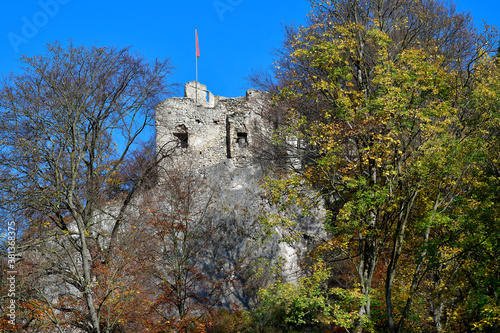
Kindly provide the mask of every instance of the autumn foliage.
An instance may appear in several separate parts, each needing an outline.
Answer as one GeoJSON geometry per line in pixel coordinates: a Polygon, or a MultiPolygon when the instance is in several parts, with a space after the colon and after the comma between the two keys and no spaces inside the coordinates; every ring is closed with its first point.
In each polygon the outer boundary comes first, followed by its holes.
{"type": "MultiPolygon", "coordinates": [[[[499,43],[494,29],[480,34],[469,28],[470,19],[435,1],[313,1],[314,9],[308,25],[289,30],[274,71],[275,85],[267,85],[268,78],[254,77],[254,81],[273,90],[276,104],[288,110],[282,117],[274,138],[275,145],[287,147],[294,141],[295,149],[290,155],[290,168],[266,182],[270,197],[282,207],[300,206],[305,214],[321,202],[327,210],[325,224],[330,237],[317,245],[322,257],[350,263],[361,293],[366,298],[359,308],[359,318],[354,319],[354,331],[370,330],[377,326],[393,332],[433,330],[494,329],[496,305],[485,306],[476,296],[485,292],[474,288],[476,275],[460,281],[455,279],[473,262],[466,258],[496,238],[496,233],[485,234],[481,231],[499,223],[492,215],[492,200],[496,192],[485,188],[498,181],[497,167],[498,101],[498,62],[494,53],[499,43]],[[457,309],[469,308],[474,303],[484,315],[481,321],[457,313],[457,309]],[[479,188],[489,194],[481,200],[476,195],[479,188]],[[486,214],[479,217],[477,210],[486,214]],[[462,49],[459,44],[471,46],[462,49]]],[[[292,223],[282,217],[267,223],[297,232],[292,223]]],[[[343,286],[353,292],[356,286],[343,286]]],[[[284,241],[298,239],[287,236],[284,241]]],[[[499,300],[488,299],[491,305],[499,300]]],[[[492,267],[489,261],[485,273],[492,267]]]]}

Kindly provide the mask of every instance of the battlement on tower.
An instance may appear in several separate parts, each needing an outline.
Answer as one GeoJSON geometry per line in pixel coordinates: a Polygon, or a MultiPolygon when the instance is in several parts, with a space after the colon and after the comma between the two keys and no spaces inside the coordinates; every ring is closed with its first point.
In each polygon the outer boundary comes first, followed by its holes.
{"type": "Polygon", "coordinates": [[[255,131],[263,126],[261,115],[262,109],[267,103],[264,93],[253,89],[247,91],[246,96],[231,98],[213,95],[206,86],[198,82],[193,81],[186,83],[184,97],[176,97],[167,99],[156,107],[156,117],[157,149],[165,148],[174,150],[175,157],[183,160],[193,168],[199,168],[217,164],[227,159],[232,159],[234,166],[245,166],[251,159],[251,149],[254,142],[255,131]]]}
{"type": "Polygon", "coordinates": [[[218,103],[218,99],[209,91],[208,91],[206,86],[196,81],[186,82],[184,92],[184,97],[192,99],[196,101],[198,106],[209,107],[213,108],[218,103]]]}

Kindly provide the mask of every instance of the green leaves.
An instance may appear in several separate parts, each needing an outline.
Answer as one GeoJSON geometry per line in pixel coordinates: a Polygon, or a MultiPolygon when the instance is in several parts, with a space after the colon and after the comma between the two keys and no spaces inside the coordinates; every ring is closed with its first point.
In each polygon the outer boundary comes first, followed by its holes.
{"type": "MultiPolygon", "coordinates": [[[[279,90],[276,99],[289,109],[284,125],[276,131],[277,142],[285,142],[295,135],[304,145],[294,152],[301,158],[301,168],[290,168],[287,175],[273,181],[268,189],[274,202],[282,207],[284,212],[298,205],[304,212],[314,207],[308,202],[322,202],[326,215],[332,253],[340,253],[353,264],[367,304],[360,306],[360,313],[370,315],[370,295],[375,278],[384,287],[387,315],[392,331],[401,330],[405,321],[409,319],[413,300],[431,301],[430,290],[439,295],[449,292],[442,283],[432,283],[439,276],[451,279],[452,267],[459,267],[459,253],[473,251],[460,243],[467,243],[479,235],[481,228],[469,230],[466,214],[472,210],[489,207],[489,200],[471,198],[472,193],[483,186],[485,169],[498,175],[498,145],[500,97],[500,72],[497,61],[479,50],[477,61],[464,66],[457,60],[447,58],[448,50],[439,50],[433,40],[417,40],[402,47],[405,42],[395,31],[403,31],[409,27],[410,17],[384,23],[382,17],[366,16],[364,24],[349,22],[337,23],[317,18],[308,27],[300,28],[289,44],[289,67],[279,69],[279,90]],[[376,272],[386,277],[384,281],[375,277],[376,272]]],[[[298,307],[285,302],[305,292],[300,287],[277,285],[274,293],[288,295],[276,303],[285,308],[298,307]]],[[[277,218],[273,227],[279,226],[292,232],[297,227],[277,218]]],[[[317,1],[334,12],[343,7],[338,3],[317,1]]],[[[287,312],[297,324],[300,319],[287,312]]],[[[474,223],[481,226],[481,219],[476,219],[474,223]]],[[[438,315],[432,320],[442,321],[438,315]]]]}
{"type": "Polygon", "coordinates": [[[312,274],[307,277],[299,278],[298,283],[285,283],[279,282],[259,291],[260,305],[256,313],[267,325],[283,332],[297,332],[304,327],[325,327],[325,325],[335,325],[345,328],[352,328],[355,321],[358,317],[357,308],[363,301],[364,297],[357,291],[349,291],[338,288],[334,289],[327,289],[326,283],[330,275],[323,262],[320,261],[314,264],[312,274]]]}

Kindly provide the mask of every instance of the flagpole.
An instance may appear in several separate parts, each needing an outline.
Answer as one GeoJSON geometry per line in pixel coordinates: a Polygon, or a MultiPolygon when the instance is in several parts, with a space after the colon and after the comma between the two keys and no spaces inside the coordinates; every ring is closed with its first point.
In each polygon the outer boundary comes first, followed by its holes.
{"type": "Polygon", "coordinates": [[[198,76],[198,66],[197,62],[198,56],[198,37],[197,30],[195,27],[195,33],[196,47],[195,51],[196,65],[196,77],[195,84],[196,96],[195,94],[196,102],[196,106],[198,106],[197,98],[198,88],[197,90],[198,76]]]}

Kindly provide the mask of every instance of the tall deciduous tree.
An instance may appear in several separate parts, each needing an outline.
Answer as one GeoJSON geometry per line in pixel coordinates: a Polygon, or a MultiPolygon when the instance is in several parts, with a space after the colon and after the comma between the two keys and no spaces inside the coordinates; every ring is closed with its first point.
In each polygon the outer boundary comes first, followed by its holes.
{"type": "MultiPolygon", "coordinates": [[[[141,182],[139,177],[123,196],[115,196],[113,203],[109,201],[109,185],[128,157],[141,136],[152,122],[154,108],[170,90],[166,80],[172,68],[167,60],[150,63],[131,53],[129,48],[79,47],[71,43],[65,48],[58,43],[49,44],[45,55],[22,58],[22,72],[4,79],[0,88],[0,108],[2,123],[0,133],[0,163],[2,175],[2,209],[4,213],[24,217],[19,229],[25,230],[21,245],[26,254],[30,249],[35,257],[38,251],[46,257],[40,264],[45,270],[46,281],[60,281],[72,296],[80,297],[83,302],[82,317],[74,320],[76,326],[88,332],[109,332],[114,320],[103,321],[107,307],[102,306],[105,299],[98,300],[96,286],[99,272],[97,262],[106,264],[113,260],[115,244],[126,209],[141,182]]],[[[38,290],[47,307],[51,306],[52,288],[46,287],[38,290]]],[[[47,310],[52,314],[63,312],[60,308],[47,310]]]]}
{"type": "MultiPolygon", "coordinates": [[[[313,201],[303,199],[316,192],[328,211],[327,226],[332,233],[332,244],[352,262],[367,301],[360,309],[360,317],[371,317],[371,296],[376,268],[381,267],[385,273],[384,289],[388,328],[392,332],[401,332],[422,281],[433,270],[438,269],[440,260],[451,260],[456,252],[444,244],[464,233],[464,226],[459,219],[453,218],[461,208],[459,200],[470,194],[487,153],[490,128],[485,125],[493,115],[494,110],[471,104],[473,100],[496,98],[476,80],[483,72],[481,62],[492,62],[488,55],[499,44],[492,33],[477,34],[471,26],[471,19],[436,1],[313,1],[314,11],[307,26],[290,30],[275,71],[276,101],[288,107],[277,135],[279,143],[297,145],[294,157],[301,156],[301,168],[295,168],[285,179],[269,184],[274,199],[293,201],[306,206],[313,201]],[[395,281],[402,270],[400,266],[403,255],[410,259],[411,265],[407,266],[403,300],[397,308],[393,305],[395,281]]],[[[361,319],[356,330],[361,331],[364,323],[361,319]]],[[[268,81],[256,78],[266,86],[268,81]]]]}
{"type": "Polygon", "coordinates": [[[221,306],[228,307],[237,304],[237,294],[242,288],[245,265],[249,267],[253,248],[241,240],[241,235],[246,233],[235,227],[236,222],[218,209],[219,188],[210,188],[209,183],[188,166],[178,161],[159,171],[159,181],[157,186],[144,193],[141,197],[138,210],[140,214],[135,223],[137,227],[132,232],[140,231],[148,241],[137,245],[144,255],[148,277],[144,281],[144,287],[154,296],[150,298],[151,312],[159,315],[159,323],[156,328],[159,332],[171,328],[185,332],[194,319],[212,314],[221,306]],[[238,251],[238,256],[234,255],[233,251],[238,251]]]}
{"type": "Polygon", "coordinates": [[[162,325],[169,327],[177,327],[182,331],[186,330],[186,326],[190,317],[199,315],[215,306],[220,299],[224,278],[230,276],[224,273],[224,263],[213,261],[210,254],[217,231],[216,224],[209,212],[212,205],[212,193],[194,173],[186,172],[186,168],[177,169],[164,172],[163,182],[143,197],[141,208],[141,224],[150,241],[141,245],[149,255],[143,259],[149,261],[149,282],[152,293],[159,295],[152,302],[153,310],[162,315],[162,325]]]}

